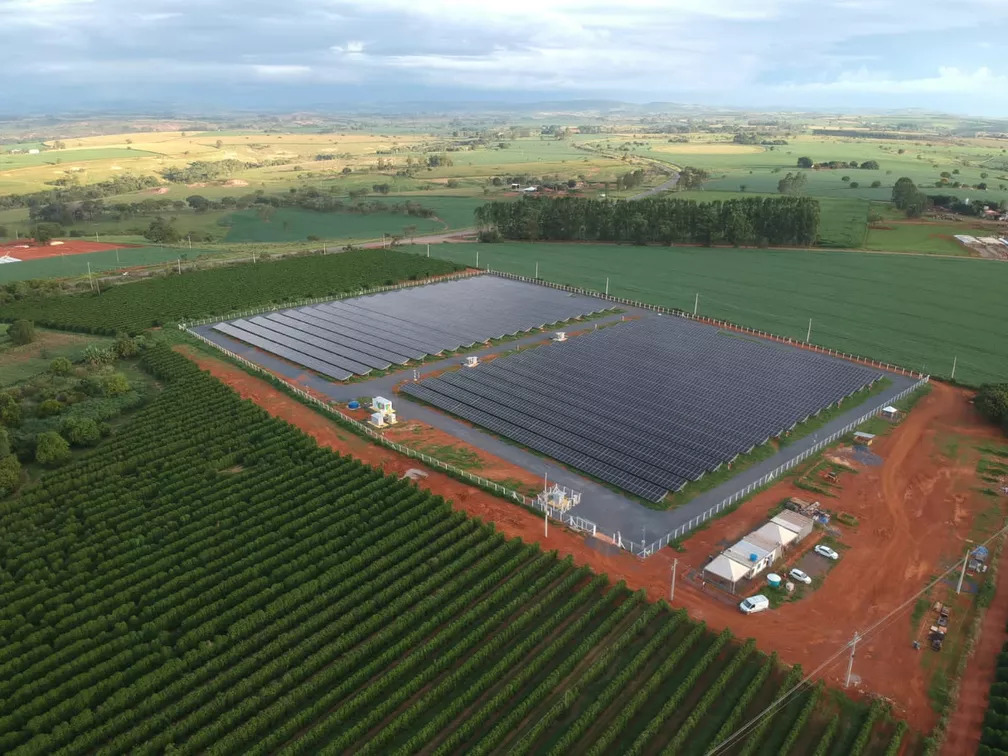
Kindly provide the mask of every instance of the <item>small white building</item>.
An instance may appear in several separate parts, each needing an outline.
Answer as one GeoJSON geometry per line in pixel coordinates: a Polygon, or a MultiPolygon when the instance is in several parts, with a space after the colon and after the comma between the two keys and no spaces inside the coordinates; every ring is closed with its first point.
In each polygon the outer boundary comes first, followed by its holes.
{"type": "Polygon", "coordinates": [[[880,413],[884,418],[892,421],[898,419],[899,415],[899,410],[893,406],[889,405],[890,406],[883,407],[880,413]]]}
{"type": "Polygon", "coordinates": [[[383,397],[377,396],[372,399],[371,407],[374,411],[369,418],[369,423],[375,427],[381,428],[389,425],[393,425],[397,423],[396,413],[392,405],[391,401],[383,397]]]}
{"type": "Polygon", "coordinates": [[[541,507],[548,506],[555,510],[565,512],[580,503],[581,493],[562,487],[555,483],[552,487],[547,487],[537,495],[537,501],[541,507]]]}
{"type": "Polygon", "coordinates": [[[394,411],[390,400],[380,396],[377,396],[372,398],[371,408],[376,411],[384,413],[394,411]]]}
{"type": "Polygon", "coordinates": [[[788,510],[783,510],[772,518],[770,522],[779,525],[792,531],[797,535],[796,541],[800,541],[812,533],[814,524],[811,518],[794,511],[788,510]]]}
{"type": "Polygon", "coordinates": [[[726,550],[724,555],[738,562],[748,566],[747,577],[751,578],[756,576],[768,567],[778,557],[779,544],[771,543],[764,538],[754,534],[750,534],[726,550]]]}
{"type": "Polygon", "coordinates": [[[33,155],[40,154],[40,149],[36,148],[32,148],[28,150],[28,154],[33,155]]]}
{"type": "Polygon", "coordinates": [[[705,566],[703,570],[703,579],[712,581],[734,593],[736,584],[748,577],[749,569],[748,565],[739,562],[722,553],[705,566]]]}
{"type": "Polygon", "coordinates": [[[479,362],[478,356],[474,355],[471,355],[466,357],[465,363],[464,363],[466,367],[474,367],[478,366],[479,362]]]}

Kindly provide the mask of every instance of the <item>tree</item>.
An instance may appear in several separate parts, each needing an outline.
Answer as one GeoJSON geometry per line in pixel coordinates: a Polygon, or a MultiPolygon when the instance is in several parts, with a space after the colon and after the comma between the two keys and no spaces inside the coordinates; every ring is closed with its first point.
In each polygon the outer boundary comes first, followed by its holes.
{"type": "Polygon", "coordinates": [[[881,186],[881,181],[879,180],[873,180],[871,184],[871,188],[880,188],[881,186]]]}
{"type": "Polygon", "coordinates": [[[131,388],[129,381],[123,373],[119,372],[115,372],[105,377],[103,381],[103,390],[106,396],[115,396],[127,393],[131,388]]]}
{"type": "Polygon", "coordinates": [[[113,348],[104,348],[96,344],[89,344],[83,351],[82,355],[85,360],[93,365],[97,365],[108,364],[115,360],[116,354],[113,348]]]}
{"type": "Polygon", "coordinates": [[[101,439],[101,432],[98,424],[94,419],[77,415],[72,415],[64,419],[60,427],[60,434],[74,446],[94,446],[101,439]]]}
{"type": "Polygon", "coordinates": [[[987,190],[988,186],[985,182],[980,182],[982,183],[977,184],[976,188],[979,190],[987,190]]]}
{"type": "Polygon", "coordinates": [[[68,442],[58,433],[54,431],[48,431],[38,435],[36,443],[35,459],[40,464],[50,466],[57,466],[67,460],[70,456],[70,447],[68,442]]]}
{"type": "Polygon", "coordinates": [[[879,170],[879,163],[874,160],[867,160],[869,161],[864,161],[860,164],[860,168],[866,170],[879,170]]]}
{"type": "Polygon", "coordinates": [[[807,185],[807,178],[805,173],[794,173],[788,172],[788,174],[778,182],[778,192],[782,194],[795,195],[802,193],[807,185]]]}
{"type": "Polygon", "coordinates": [[[848,182],[850,181],[850,177],[846,175],[843,175],[841,179],[842,182],[848,182]]]}
{"type": "Polygon", "coordinates": [[[11,453],[11,447],[10,436],[5,428],[0,428],[0,458],[5,457],[11,453]]]}
{"type": "Polygon", "coordinates": [[[8,330],[8,336],[13,344],[18,345],[23,345],[31,343],[35,340],[36,336],[33,323],[27,320],[20,319],[14,321],[8,330]]]}
{"type": "Polygon", "coordinates": [[[854,181],[849,183],[849,188],[850,188],[854,189],[859,187],[859,182],[854,181]]]}
{"type": "Polygon", "coordinates": [[[892,202],[899,209],[904,210],[908,217],[915,217],[920,215],[927,206],[927,196],[920,192],[912,180],[907,177],[902,177],[896,181],[892,191],[892,202]]]}
{"type": "Polygon", "coordinates": [[[113,348],[117,356],[121,358],[129,358],[137,355],[140,349],[138,340],[125,334],[120,334],[117,338],[113,348]]]}
{"type": "Polygon", "coordinates": [[[55,399],[46,399],[39,404],[36,410],[37,416],[42,418],[54,416],[60,414],[63,408],[63,404],[55,399]]]}
{"type": "Polygon", "coordinates": [[[55,237],[57,232],[52,223],[40,223],[34,227],[32,235],[37,244],[47,244],[55,237]]]}
{"type": "Polygon", "coordinates": [[[223,143],[221,139],[217,139],[215,142],[215,147],[216,149],[220,149],[223,147],[223,143]]]}
{"type": "Polygon", "coordinates": [[[161,244],[177,242],[181,237],[179,233],[170,222],[166,220],[162,217],[158,216],[149,225],[143,236],[150,241],[161,244]]]}
{"type": "Polygon", "coordinates": [[[17,489],[20,484],[21,478],[21,465],[16,455],[9,453],[0,458],[0,495],[12,492],[17,489]]]}
{"type": "Polygon", "coordinates": [[[2,392],[0,395],[0,423],[8,427],[16,427],[20,425],[21,421],[21,409],[19,401],[9,392],[2,392]]]}
{"type": "Polygon", "coordinates": [[[212,205],[211,201],[200,195],[192,195],[186,198],[186,203],[196,212],[204,212],[209,209],[212,205]]]}
{"type": "Polygon", "coordinates": [[[998,384],[985,384],[981,386],[974,400],[975,407],[986,419],[1002,427],[1008,434],[1008,383],[1000,383],[998,384]]]}
{"type": "Polygon", "coordinates": [[[808,169],[813,168],[814,162],[808,157],[804,156],[798,158],[797,163],[797,167],[802,168],[808,169]]]}

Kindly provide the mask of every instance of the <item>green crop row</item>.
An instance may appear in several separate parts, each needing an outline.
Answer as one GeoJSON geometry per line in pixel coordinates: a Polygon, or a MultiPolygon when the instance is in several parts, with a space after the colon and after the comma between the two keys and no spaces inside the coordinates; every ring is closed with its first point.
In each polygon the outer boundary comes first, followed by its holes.
{"type": "Polygon", "coordinates": [[[404,255],[388,250],[359,250],[332,255],[296,258],[196,271],[110,287],[100,293],[50,296],[31,295],[0,305],[0,320],[7,321],[23,318],[48,327],[93,333],[112,334],[119,332],[137,333],[148,328],[209,315],[225,314],[257,306],[276,304],[307,298],[345,295],[365,289],[456,272],[461,266],[435,259],[404,255]]]}

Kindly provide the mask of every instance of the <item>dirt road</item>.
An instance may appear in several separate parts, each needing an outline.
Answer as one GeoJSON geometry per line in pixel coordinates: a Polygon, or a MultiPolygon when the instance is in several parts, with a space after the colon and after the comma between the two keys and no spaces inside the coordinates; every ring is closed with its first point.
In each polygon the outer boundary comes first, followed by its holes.
{"type": "MultiPolygon", "coordinates": [[[[714,599],[689,580],[678,580],[674,603],[716,630],[729,626],[738,637],[754,637],[762,650],[779,652],[782,660],[811,671],[836,657],[816,675],[833,684],[841,685],[846,659],[843,648],[855,630],[865,630],[914,594],[943,563],[959,554],[976,506],[973,464],[945,465],[933,458],[945,433],[994,438],[974,414],[965,392],[936,382],[931,393],[875,450],[885,463],[845,476],[839,498],[829,506],[852,513],[862,524],[843,536],[849,548],[820,588],[802,600],[786,604],[774,611],[749,617],[741,615],[734,604],[714,599]]],[[[702,565],[724,540],[739,537],[765,520],[766,513],[787,496],[802,492],[786,481],[749,500],[735,513],[689,539],[685,554],[666,549],[646,561],[555,526],[544,541],[542,520],[523,509],[431,470],[421,485],[452,500],[457,509],[494,522],[503,533],[575,556],[575,561],[635,588],[645,588],[651,599],[668,599],[673,558],[679,558],[679,576],[702,565]]],[[[930,731],[935,721],[917,651],[910,645],[909,606],[859,644],[854,670],[860,681],[856,690],[877,692],[893,701],[895,713],[918,731],[930,731]]],[[[182,348],[185,354],[242,395],[315,437],[319,443],[399,475],[418,464],[356,436],[260,380],[227,363],[182,348]]]]}

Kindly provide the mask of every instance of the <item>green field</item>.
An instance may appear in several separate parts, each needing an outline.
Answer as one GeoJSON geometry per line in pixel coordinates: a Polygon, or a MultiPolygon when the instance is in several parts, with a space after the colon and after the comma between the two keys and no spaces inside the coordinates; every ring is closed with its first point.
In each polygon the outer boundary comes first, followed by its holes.
{"type": "Polygon", "coordinates": [[[28,378],[46,370],[54,358],[65,357],[74,362],[80,360],[83,352],[88,345],[93,344],[103,347],[108,346],[113,342],[109,339],[99,336],[72,334],[36,328],[36,339],[32,343],[24,345],[13,345],[7,336],[8,324],[0,324],[0,385],[6,386],[28,378]]]}
{"type": "Polygon", "coordinates": [[[405,227],[416,226],[417,235],[436,232],[445,227],[434,219],[416,217],[395,213],[326,213],[294,208],[278,208],[266,218],[257,208],[233,213],[228,219],[230,229],[225,238],[225,242],[276,242],[304,240],[310,235],[325,239],[369,239],[380,238],[383,233],[403,235],[405,227]]]}
{"type": "Polygon", "coordinates": [[[956,379],[971,383],[1008,379],[1008,265],[997,261],[817,251],[643,247],[605,245],[504,243],[431,246],[431,255],[473,266],[478,251],[480,266],[532,276],[538,260],[541,278],[601,291],[608,275],[610,294],[692,311],[695,295],[699,292],[699,313],[798,339],[804,339],[811,319],[813,343],[898,364],[938,376],[948,376],[957,357],[956,379]]]}
{"type": "Polygon", "coordinates": [[[36,154],[12,154],[6,153],[0,154],[0,171],[50,164],[69,164],[78,162],[89,161],[123,159],[143,157],[155,157],[157,153],[141,150],[118,148],[103,148],[99,149],[46,150],[36,154]]]}
{"type": "MultiPolygon", "coordinates": [[[[805,675],[723,632],[719,634],[625,586],[455,511],[446,499],[325,448],[232,391],[164,345],[150,350],[142,361],[165,389],[98,448],[49,473],[0,508],[6,546],[0,554],[0,625],[3,629],[0,752],[29,756],[68,753],[456,753],[600,754],[613,752],[702,754],[754,717],[805,675]]],[[[881,707],[828,694],[818,685],[804,687],[758,723],[730,753],[804,756],[827,740],[836,754],[897,752],[906,732],[881,707]]]]}
{"type": "Polygon", "coordinates": [[[173,263],[180,259],[184,260],[183,265],[190,265],[192,260],[200,256],[215,253],[212,251],[198,248],[178,247],[159,247],[149,246],[83,254],[60,256],[0,265],[0,283],[47,278],[79,276],[88,274],[88,265],[92,273],[124,270],[129,267],[150,265],[160,263],[173,263]]]}
{"type": "Polygon", "coordinates": [[[976,254],[953,238],[957,234],[980,236],[1000,235],[990,227],[975,226],[967,222],[954,224],[932,223],[902,223],[882,222],[874,228],[869,228],[865,247],[870,250],[915,252],[925,254],[938,254],[968,257],[976,254]]]}

